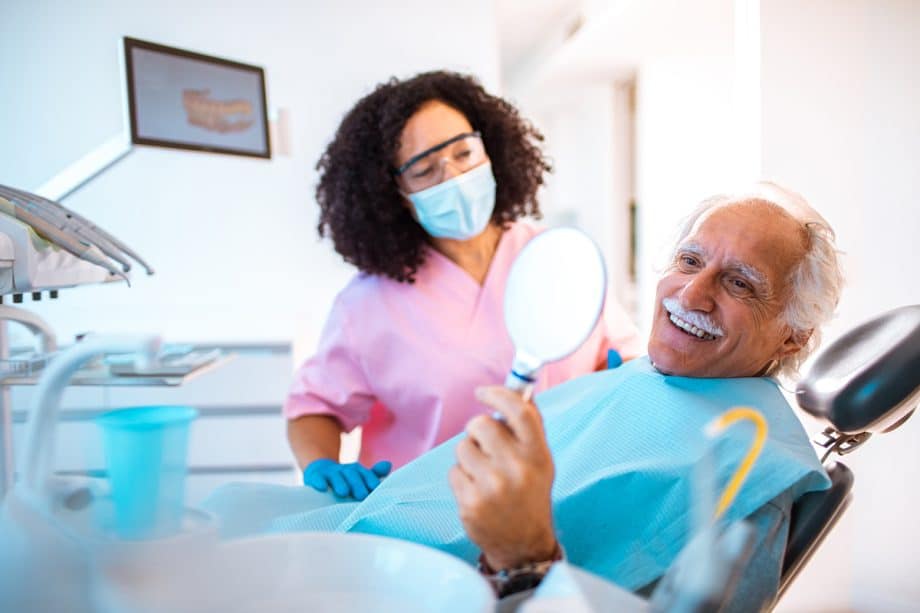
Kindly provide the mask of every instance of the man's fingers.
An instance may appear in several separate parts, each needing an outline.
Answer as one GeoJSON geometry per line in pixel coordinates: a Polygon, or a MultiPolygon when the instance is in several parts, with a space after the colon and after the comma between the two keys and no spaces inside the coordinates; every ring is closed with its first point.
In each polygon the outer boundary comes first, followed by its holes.
{"type": "Polygon", "coordinates": [[[469,440],[481,449],[482,453],[486,456],[500,458],[510,452],[516,441],[514,436],[506,423],[497,421],[493,418],[485,415],[481,415],[471,419],[467,424],[465,430],[469,438],[463,441],[469,440]]]}
{"type": "Polygon", "coordinates": [[[458,442],[455,452],[459,468],[473,481],[476,481],[478,476],[484,475],[486,471],[490,469],[490,462],[484,451],[470,438],[463,438],[458,442]]]}
{"type": "Polygon", "coordinates": [[[463,506],[469,498],[469,493],[476,487],[469,475],[464,472],[458,465],[454,465],[448,472],[448,480],[452,491],[459,505],[463,506]]]}
{"type": "Polygon", "coordinates": [[[454,465],[448,472],[448,480],[453,490],[461,489],[465,490],[465,487],[472,486],[472,482],[470,476],[463,471],[458,465],[454,465]]]}
{"type": "Polygon", "coordinates": [[[517,392],[501,386],[478,387],[475,391],[476,397],[479,401],[500,413],[504,418],[515,437],[525,443],[529,443],[543,435],[541,418],[535,406],[530,402],[525,402],[517,392]]]}

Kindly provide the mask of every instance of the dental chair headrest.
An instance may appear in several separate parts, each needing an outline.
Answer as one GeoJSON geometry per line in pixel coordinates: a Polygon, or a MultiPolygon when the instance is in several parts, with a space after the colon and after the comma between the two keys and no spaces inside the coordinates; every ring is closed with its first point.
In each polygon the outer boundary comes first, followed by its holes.
{"type": "Polygon", "coordinates": [[[877,317],[848,332],[822,351],[796,389],[797,402],[809,414],[826,420],[838,431],[845,434],[886,432],[900,426],[912,413],[920,401],[920,304],[899,308],[877,317]]]}

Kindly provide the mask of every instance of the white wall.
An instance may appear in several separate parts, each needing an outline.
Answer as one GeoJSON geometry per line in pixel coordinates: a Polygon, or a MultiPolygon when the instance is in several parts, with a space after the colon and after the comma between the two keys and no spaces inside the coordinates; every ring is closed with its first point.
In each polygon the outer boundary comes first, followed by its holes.
{"type": "Polygon", "coordinates": [[[0,121],[0,182],[28,189],[38,185],[121,130],[122,79],[118,59],[120,37],[127,35],[265,67],[269,106],[290,110],[293,156],[266,160],[142,147],[64,202],[135,247],[158,271],[152,278],[135,275],[133,286],[87,287],[62,292],[58,303],[25,304],[46,317],[65,338],[80,331],[158,331],[173,340],[299,340],[299,356],[311,348],[334,295],[352,273],[326,242],[320,243],[315,230],[318,208],[314,203],[315,163],[345,111],[374,85],[394,75],[408,76],[424,69],[447,68],[475,73],[493,90],[498,86],[497,42],[492,0],[472,0],[462,3],[405,0],[383,4],[369,0],[240,2],[223,0],[97,1],[87,2],[5,0],[0,21],[0,89],[5,94],[0,121]]]}
{"type": "Polygon", "coordinates": [[[638,210],[638,314],[640,326],[646,330],[650,328],[658,271],[666,261],[663,256],[672,244],[678,221],[689,213],[700,200],[735,182],[731,95],[733,67],[730,54],[719,56],[662,58],[644,63],[639,68],[636,87],[636,194],[638,210]]]}
{"type": "MultiPolygon", "coordinates": [[[[920,233],[920,112],[920,4],[910,1],[771,0],[762,4],[763,174],[800,190],[834,225],[845,257],[847,286],[829,339],[871,316],[903,304],[920,303],[917,238],[920,233]]],[[[831,598],[846,589],[853,609],[864,611],[916,611],[920,598],[919,524],[920,484],[920,425],[915,418],[899,431],[876,438],[846,461],[856,473],[855,499],[844,530],[836,531],[827,546],[839,554],[822,558],[821,563],[835,568],[825,576],[824,595],[831,598]]]]}
{"type": "Polygon", "coordinates": [[[615,91],[612,84],[594,84],[548,96],[541,96],[539,100],[529,99],[522,109],[523,114],[535,123],[545,136],[545,150],[554,167],[540,196],[541,207],[546,225],[571,225],[581,228],[595,240],[605,255],[610,289],[624,306],[629,304],[631,289],[626,273],[628,253],[628,197],[631,192],[630,177],[617,175],[618,161],[613,139],[629,137],[619,133],[624,127],[615,114],[615,91]]]}

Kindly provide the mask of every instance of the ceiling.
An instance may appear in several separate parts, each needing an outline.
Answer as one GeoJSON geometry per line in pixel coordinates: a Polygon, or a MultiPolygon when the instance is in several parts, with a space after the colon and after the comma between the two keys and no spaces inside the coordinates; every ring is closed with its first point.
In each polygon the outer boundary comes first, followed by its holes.
{"type": "Polygon", "coordinates": [[[564,81],[589,79],[615,80],[630,78],[637,66],[644,61],[663,56],[731,55],[734,25],[733,0],[695,0],[689,3],[684,0],[495,0],[502,74],[505,82],[537,84],[553,89],[564,81]]]}
{"type": "Polygon", "coordinates": [[[510,68],[524,63],[528,54],[542,47],[546,38],[555,36],[561,22],[567,22],[574,25],[582,7],[582,2],[578,0],[495,0],[499,39],[499,47],[503,72],[510,68]]]}

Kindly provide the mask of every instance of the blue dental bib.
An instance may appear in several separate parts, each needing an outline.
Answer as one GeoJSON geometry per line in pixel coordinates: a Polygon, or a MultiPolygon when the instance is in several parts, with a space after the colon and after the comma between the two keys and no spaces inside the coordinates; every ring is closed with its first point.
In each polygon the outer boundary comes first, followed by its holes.
{"type": "MultiPolygon", "coordinates": [[[[827,488],[829,481],[802,428],[774,382],[766,378],[698,379],[662,375],[643,357],[614,370],[583,376],[537,396],[556,467],[556,477],[553,489],[554,518],[560,540],[570,562],[635,591],[662,575],[692,535],[691,504],[693,469],[706,450],[704,428],[708,422],[733,406],[749,406],[761,411],[769,425],[769,436],[760,457],[722,521],[732,521],[746,517],[788,489],[794,499],[809,491],[827,488]]],[[[330,530],[369,533],[401,538],[441,549],[474,563],[480,551],[466,536],[458,517],[456,504],[447,481],[447,472],[455,462],[454,447],[459,437],[453,438],[390,475],[364,502],[334,505],[280,518],[271,525],[274,530],[330,530]]],[[[737,424],[716,442],[714,466],[718,488],[724,487],[746,453],[754,433],[749,424],[737,424]]]]}

